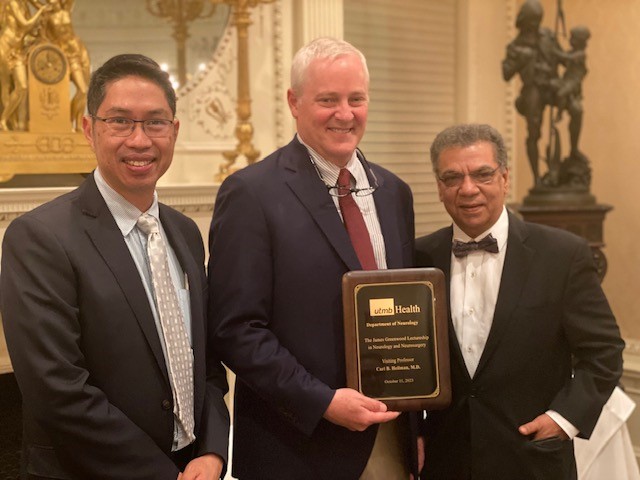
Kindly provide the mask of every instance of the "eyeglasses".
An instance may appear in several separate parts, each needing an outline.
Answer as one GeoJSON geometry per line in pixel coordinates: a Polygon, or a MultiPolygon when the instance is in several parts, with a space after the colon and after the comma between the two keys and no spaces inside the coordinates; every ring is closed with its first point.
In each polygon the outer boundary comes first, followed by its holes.
{"type": "Polygon", "coordinates": [[[473,183],[477,185],[485,184],[489,184],[493,181],[495,174],[501,167],[499,166],[494,169],[484,168],[466,174],[449,172],[451,173],[446,173],[442,176],[438,176],[438,179],[448,188],[453,188],[461,186],[466,176],[468,175],[473,183]]]}
{"type": "Polygon", "coordinates": [[[336,197],[344,197],[352,194],[358,197],[364,197],[373,194],[379,186],[376,176],[363,155],[357,154],[358,158],[368,170],[371,174],[374,184],[372,187],[360,188],[351,187],[350,185],[331,185],[327,184],[322,175],[312,156],[309,157],[318,175],[325,185],[330,195],[336,197]]]}
{"type": "Polygon", "coordinates": [[[104,122],[113,136],[122,137],[126,137],[132,134],[137,123],[142,124],[143,131],[147,136],[151,138],[167,136],[172,130],[175,124],[174,120],[161,119],[136,120],[123,117],[109,117],[105,118],[92,115],[92,118],[104,122]]]}

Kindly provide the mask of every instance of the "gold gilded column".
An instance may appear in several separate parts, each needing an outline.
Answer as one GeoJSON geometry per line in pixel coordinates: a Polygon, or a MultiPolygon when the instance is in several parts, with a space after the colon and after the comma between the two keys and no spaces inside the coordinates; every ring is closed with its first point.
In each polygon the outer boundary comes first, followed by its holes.
{"type": "Polygon", "coordinates": [[[250,121],[251,109],[248,33],[249,27],[252,23],[251,18],[251,9],[260,4],[272,3],[276,0],[210,0],[213,4],[226,3],[231,7],[232,23],[237,29],[238,56],[237,101],[237,122],[235,134],[239,142],[234,150],[223,152],[226,163],[220,166],[220,170],[216,177],[217,181],[223,181],[232,171],[232,167],[238,156],[245,155],[248,164],[255,163],[260,153],[253,145],[252,141],[253,135],[253,127],[250,121]]]}

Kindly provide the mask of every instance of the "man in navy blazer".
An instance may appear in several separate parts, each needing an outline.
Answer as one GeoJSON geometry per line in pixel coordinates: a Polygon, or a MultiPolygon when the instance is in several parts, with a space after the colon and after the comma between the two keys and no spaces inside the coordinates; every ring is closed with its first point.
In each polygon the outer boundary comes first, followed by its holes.
{"type": "Polygon", "coordinates": [[[417,262],[419,266],[434,266],[444,271],[448,282],[450,314],[449,329],[453,402],[441,412],[428,412],[424,430],[426,434],[425,477],[441,480],[567,480],[576,478],[572,437],[589,438],[601,411],[621,375],[623,341],[599,282],[590,249],[584,240],[565,231],[522,221],[507,211],[504,202],[509,184],[506,149],[499,133],[489,125],[458,125],[442,131],[432,143],[431,158],[441,200],[454,222],[451,226],[416,240],[417,262]]]}
{"type": "Polygon", "coordinates": [[[82,121],[85,135],[96,155],[98,167],[78,188],[12,221],[4,237],[0,283],[2,316],[8,348],[23,399],[24,430],[21,477],[27,479],[212,480],[220,478],[227,455],[229,419],[223,396],[228,389],[224,367],[206,345],[207,327],[205,320],[207,289],[204,267],[204,249],[199,231],[193,220],[158,202],[154,187],[171,163],[179,125],[175,117],[176,97],[167,75],[153,60],[141,55],[120,55],[109,60],[93,74],[88,94],[88,116],[82,121]],[[154,216],[160,223],[160,235],[168,246],[169,263],[193,357],[193,430],[181,432],[174,406],[173,385],[168,367],[167,350],[145,255],[146,236],[135,225],[142,212],[154,216]]]}
{"type": "Polygon", "coordinates": [[[336,186],[340,168],[347,168],[356,180],[349,187],[364,218],[378,268],[411,267],[414,230],[412,196],[409,187],[389,171],[368,162],[356,148],[364,132],[368,106],[368,75],[364,56],[347,42],[324,38],[310,43],[296,54],[292,67],[292,87],[288,92],[289,106],[298,126],[295,139],[260,162],[229,176],[219,190],[210,232],[210,310],[212,341],[221,347],[222,359],[236,374],[234,417],[233,475],[243,480],[368,479],[365,468],[382,471],[372,451],[380,423],[384,423],[390,438],[381,441],[395,457],[391,476],[378,478],[409,478],[409,467],[405,415],[396,420],[399,412],[388,412],[384,404],[346,387],[341,281],[344,272],[363,269],[341,218],[336,186]]]}

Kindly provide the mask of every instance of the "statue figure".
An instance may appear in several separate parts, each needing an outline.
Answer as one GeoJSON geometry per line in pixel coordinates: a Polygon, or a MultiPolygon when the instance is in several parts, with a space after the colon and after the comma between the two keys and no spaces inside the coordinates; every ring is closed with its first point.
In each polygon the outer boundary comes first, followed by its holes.
{"type": "Polygon", "coordinates": [[[557,51],[558,59],[566,68],[556,94],[558,111],[556,117],[556,122],[561,120],[563,111],[567,110],[571,118],[569,127],[571,146],[571,154],[579,153],[577,148],[582,122],[582,82],[587,73],[585,48],[590,35],[589,29],[584,26],[576,26],[570,30],[570,43],[573,49],[569,52],[557,51]]]}
{"type": "MultiPolygon", "coordinates": [[[[74,6],[75,0],[47,0],[49,9],[43,20],[45,37],[64,52],[69,66],[71,80],[76,87],[76,91],[71,103],[71,120],[77,132],[82,130],[82,118],[86,106],[88,85],[90,77],[90,62],[87,50],[80,38],[75,34],[72,24],[71,12],[74,6]]],[[[31,0],[34,5],[42,5],[36,0],[31,0]]]]}
{"type": "Polygon", "coordinates": [[[520,8],[516,22],[519,33],[507,47],[506,57],[502,63],[503,78],[508,81],[518,73],[522,81],[522,89],[516,101],[516,110],[525,117],[527,124],[526,148],[534,179],[532,194],[548,194],[553,190],[580,195],[590,202],[593,197],[588,194],[591,176],[588,158],[577,149],[583,119],[582,96],[582,82],[587,72],[585,51],[590,34],[589,29],[583,26],[574,27],[571,31],[571,51],[564,51],[558,42],[558,24],[565,30],[562,0],[558,0],[558,13],[556,19],[556,30],[553,34],[549,29],[541,27],[543,10],[539,0],[526,0],[520,8]],[[539,172],[539,154],[538,143],[542,134],[543,114],[549,109],[549,138],[545,157],[548,169],[543,177],[539,172]],[[561,120],[565,110],[569,113],[570,154],[562,160],[560,137],[556,124],[561,120]],[[562,77],[557,73],[561,65],[564,69],[562,77]],[[554,107],[557,111],[554,117],[554,107]]]}
{"type": "Polygon", "coordinates": [[[41,16],[51,8],[47,5],[40,5],[33,17],[25,0],[7,0],[1,4],[0,16],[2,28],[0,35],[0,81],[1,97],[3,108],[0,117],[0,131],[9,130],[9,126],[14,130],[26,130],[26,114],[20,110],[25,106],[28,89],[27,70],[27,55],[29,44],[28,37],[38,25],[41,16]]]}
{"type": "MultiPolygon", "coordinates": [[[[528,136],[526,141],[527,153],[536,186],[541,182],[538,163],[539,157],[538,143],[541,136],[541,130],[544,111],[546,106],[554,104],[555,98],[553,85],[557,85],[558,79],[558,59],[556,52],[561,50],[556,38],[549,29],[540,28],[543,15],[543,10],[538,0],[527,0],[522,6],[517,16],[516,25],[519,31],[518,35],[507,47],[507,54],[502,63],[503,78],[508,81],[518,73],[522,81],[522,89],[516,101],[516,110],[526,118],[528,136]]],[[[555,166],[549,165],[551,171],[555,166]]]]}

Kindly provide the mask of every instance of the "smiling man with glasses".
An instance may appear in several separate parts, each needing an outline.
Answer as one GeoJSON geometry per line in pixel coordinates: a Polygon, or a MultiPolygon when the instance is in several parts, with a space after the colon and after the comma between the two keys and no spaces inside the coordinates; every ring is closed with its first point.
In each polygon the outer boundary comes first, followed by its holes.
{"type": "Polygon", "coordinates": [[[572,437],[589,438],[600,412],[621,375],[623,341],[600,284],[589,246],[583,239],[562,230],[524,222],[506,210],[505,201],[509,186],[506,148],[500,134],[490,125],[469,124],[449,127],[437,135],[431,146],[431,159],[441,201],[453,220],[453,225],[416,240],[418,266],[435,266],[443,271],[449,284],[451,374],[453,399],[447,410],[428,412],[424,426],[427,442],[425,477],[441,480],[475,479],[576,480],[572,437]]]}
{"type": "Polygon", "coordinates": [[[170,166],[180,123],[175,119],[176,96],[167,76],[154,61],[142,55],[128,54],[113,57],[93,73],[88,92],[88,114],[83,119],[83,131],[96,156],[98,167],[78,188],[12,221],[4,237],[0,284],[2,315],[7,343],[23,399],[24,435],[21,479],[215,480],[221,477],[227,456],[229,420],[224,398],[227,389],[226,372],[211,346],[206,346],[206,283],[201,233],[191,219],[157,201],[156,183],[170,166]]]}

